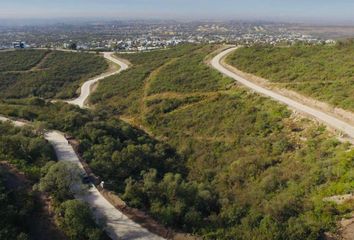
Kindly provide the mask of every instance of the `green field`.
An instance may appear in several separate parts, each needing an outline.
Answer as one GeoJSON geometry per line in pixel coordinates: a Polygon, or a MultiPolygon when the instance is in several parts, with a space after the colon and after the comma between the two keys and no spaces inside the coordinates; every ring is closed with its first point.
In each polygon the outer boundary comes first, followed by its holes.
{"type": "Polygon", "coordinates": [[[317,99],[348,110],[354,111],[354,65],[353,61],[354,55],[354,43],[350,41],[337,44],[334,46],[323,45],[319,46],[309,46],[299,45],[288,47],[278,47],[260,46],[240,48],[227,58],[227,62],[243,71],[257,75],[270,80],[275,86],[288,88],[317,99]]]}
{"type": "Polygon", "coordinates": [[[56,51],[52,52],[41,50],[25,50],[23,51],[0,52],[0,98],[22,98],[35,96],[45,98],[71,98],[77,95],[76,92],[82,82],[91,77],[98,75],[106,70],[108,66],[104,59],[95,55],[87,53],[73,53],[56,51]]]}

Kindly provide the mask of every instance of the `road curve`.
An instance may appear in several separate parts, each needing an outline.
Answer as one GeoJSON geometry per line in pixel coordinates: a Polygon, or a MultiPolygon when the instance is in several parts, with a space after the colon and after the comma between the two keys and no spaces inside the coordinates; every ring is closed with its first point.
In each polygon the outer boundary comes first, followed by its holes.
{"type": "Polygon", "coordinates": [[[79,107],[83,108],[85,107],[85,103],[89,96],[91,92],[91,89],[92,85],[101,80],[108,77],[119,73],[124,70],[128,69],[128,65],[124,62],[114,57],[113,56],[114,53],[110,52],[104,52],[103,54],[104,58],[105,58],[114,63],[120,65],[120,69],[116,71],[111,73],[107,73],[93,79],[87,81],[81,86],[81,90],[80,95],[79,97],[73,100],[66,101],[67,103],[79,106],[79,107]]]}
{"type": "Polygon", "coordinates": [[[338,130],[342,133],[346,135],[353,143],[354,137],[354,127],[351,125],[345,122],[318,109],[308,106],[290,98],[282,95],[271,90],[258,85],[240,76],[226,68],[227,64],[221,61],[229,54],[237,49],[239,47],[233,47],[223,51],[217,55],[212,59],[211,64],[214,68],[223,74],[233,79],[256,92],[269,97],[279,102],[288,106],[293,109],[306,115],[316,119],[334,129],[338,130]]]}
{"type": "MultiPolygon", "coordinates": [[[[87,202],[93,211],[93,213],[97,220],[104,219],[105,223],[106,223],[105,230],[112,240],[163,240],[164,238],[160,237],[141,226],[130,219],[117,209],[103,197],[96,187],[92,186],[88,191],[81,195],[75,197],[87,202]]],[[[77,164],[84,172],[84,169],[76,153],[65,137],[65,135],[58,131],[53,130],[45,132],[44,137],[53,147],[56,153],[56,155],[59,161],[68,161],[77,164]]],[[[81,93],[78,98],[67,102],[71,104],[77,105],[82,108],[90,93],[92,84],[93,84],[105,78],[119,73],[128,68],[127,64],[112,56],[113,53],[104,53],[105,58],[121,66],[119,70],[112,73],[105,74],[101,76],[85,82],[81,88],[81,93]]],[[[30,124],[28,123],[14,120],[1,116],[0,117],[0,121],[5,122],[10,122],[15,126],[22,127],[30,124]]]]}

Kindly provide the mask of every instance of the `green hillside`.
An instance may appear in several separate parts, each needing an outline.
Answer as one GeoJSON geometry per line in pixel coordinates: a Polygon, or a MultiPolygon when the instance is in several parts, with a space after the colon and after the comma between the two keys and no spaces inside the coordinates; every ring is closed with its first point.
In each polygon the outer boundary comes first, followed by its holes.
{"type": "Polygon", "coordinates": [[[19,51],[0,52],[0,98],[21,98],[33,96],[47,98],[71,98],[75,96],[76,92],[83,80],[86,80],[91,77],[98,75],[106,70],[108,66],[104,59],[93,54],[85,53],[75,53],[55,51],[33,50],[23,50],[19,51]]]}
{"type": "Polygon", "coordinates": [[[129,205],[146,211],[161,223],[178,230],[194,233],[207,239],[277,239],[282,240],[321,239],[325,231],[335,231],[337,221],[351,212],[353,207],[351,202],[341,206],[322,201],[324,197],[350,192],[353,187],[353,166],[354,153],[349,144],[339,143],[324,127],[292,115],[284,106],[234,85],[232,81],[205,65],[209,55],[220,47],[212,45],[185,45],[166,50],[120,56],[129,60],[133,65],[130,69],[102,81],[91,98],[93,109],[85,110],[63,103],[50,103],[38,98],[22,99],[3,99],[0,103],[0,113],[34,121],[39,128],[56,129],[69,133],[80,140],[80,151],[95,173],[102,177],[109,189],[118,193],[129,205]]]}
{"type": "Polygon", "coordinates": [[[259,46],[240,48],[228,57],[227,61],[241,70],[270,80],[275,86],[284,87],[294,90],[322,101],[324,101],[336,106],[353,111],[354,109],[354,65],[353,61],[354,55],[354,43],[351,41],[340,43],[334,46],[323,45],[315,46],[298,45],[289,47],[281,47],[259,46]]]}
{"type": "MultiPolygon", "coordinates": [[[[272,101],[230,85],[231,81],[203,65],[206,56],[218,47],[204,46],[176,55],[176,49],[133,55],[121,55],[130,60],[134,66],[122,74],[103,81],[92,98],[98,110],[109,111],[109,115],[117,116],[143,129],[161,141],[168,143],[185,159],[183,172],[176,171],[166,174],[155,168],[141,172],[140,178],[135,175],[130,175],[125,182],[126,186],[124,191],[118,191],[130,205],[145,209],[164,224],[188,231],[194,232],[211,239],[302,239],[319,239],[325,231],[335,229],[337,219],[350,208],[336,206],[322,201],[322,197],[348,192],[352,189],[350,163],[353,158],[353,151],[347,151],[348,145],[342,144],[332,138],[322,126],[318,126],[308,121],[294,119],[284,107],[272,101]],[[121,89],[115,95],[111,89],[121,89]],[[165,57],[161,64],[161,55],[165,57]]],[[[119,161],[112,156],[108,162],[119,161]]],[[[184,52],[187,46],[176,48],[184,52]]],[[[106,171],[110,172],[109,167],[105,164],[106,171]]],[[[111,179],[120,176],[112,174],[111,179]]]]}

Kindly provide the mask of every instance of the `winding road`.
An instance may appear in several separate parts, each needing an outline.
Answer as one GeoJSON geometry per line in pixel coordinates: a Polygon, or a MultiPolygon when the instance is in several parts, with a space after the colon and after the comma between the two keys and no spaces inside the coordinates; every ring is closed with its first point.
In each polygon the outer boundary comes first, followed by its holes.
{"type": "Polygon", "coordinates": [[[253,90],[258,93],[271,98],[307,116],[309,116],[321,122],[330,127],[339,131],[344,134],[353,142],[354,138],[354,127],[346,122],[340,119],[328,114],[325,112],[315,108],[306,105],[288,97],[282,95],[264,87],[258,85],[248,80],[228,69],[230,66],[223,62],[223,61],[231,52],[235,51],[238,47],[233,47],[223,51],[214,57],[211,61],[211,65],[217,70],[223,74],[235,80],[245,86],[253,90]]]}
{"type": "Polygon", "coordinates": [[[83,108],[85,107],[85,103],[89,96],[91,91],[92,86],[97,82],[103,79],[119,73],[124,70],[128,69],[129,66],[124,62],[112,56],[113,54],[110,52],[104,52],[103,55],[105,58],[114,63],[120,65],[120,69],[111,73],[107,73],[90,80],[87,81],[82,85],[80,95],[79,97],[73,100],[67,101],[68,103],[79,106],[79,107],[83,108]]]}
{"type": "MultiPolygon", "coordinates": [[[[143,240],[158,240],[163,239],[134,222],[113,206],[101,195],[97,188],[93,186],[87,193],[78,197],[89,204],[93,211],[97,219],[104,219],[107,224],[105,229],[109,236],[114,240],[122,239],[126,240],[130,239],[143,240]]],[[[325,124],[346,134],[349,138],[354,139],[354,127],[347,123],[318,109],[308,106],[288,97],[282,95],[264,87],[258,85],[240,76],[228,69],[226,64],[222,62],[225,57],[238,48],[234,47],[223,51],[212,59],[211,64],[214,68],[223,74],[233,79],[256,92],[268,97],[288,106],[293,109],[306,115],[314,118],[325,124]]],[[[48,131],[44,137],[51,143],[55,150],[58,160],[73,162],[77,164],[83,169],[78,157],[72,147],[65,138],[64,134],[58,131],[48,131]]],[[[127,69],[128,65],[122,61],[113,57],[113,53],[104,53],[104,57],[110,61],[120,65],[120,69],[114,72],[107,73],[90,80],[84,83],[81,88],[81,92],[79,97],[73,100],[67,101],[68,103],[76,105],[82,108],[85,108],[85,103],[89,96],[93,85],[104,78],[117,74],[127,69]]],[[[28,123],[11,120],[5,117],[0,117],[0,121],[10,121],[16,126],[22,127],[28,123]]]]}
{"type": "MultiPolygon", "coordinates": [[[[102,218],[106,223],[105,230],[110,237],[114,240],[161,240],[165,238],[160,237],[144,228],[130,219],[117,209],[103,197],[96,187],[92,186],[86,193],[76,197],[88,203],[93,211],[94,215],[99,222],[102,218]]],[[[72,146],[68,142],[63,133],[53,130],[55,131],[49,131],[44,134],[45,139],[52,145],[55,150],[57,157],[59,161],[67,161],[75,163],[82,169],[84,169],[72,146]]],[[[85,108],[85,103],[91,93],[92,85],[105,78],[119,73],[128,68],[127,64],[117,58],[113,57],[113,53],[103,53],[103,56],[110,61],[120,65],[120,69],[116,71],[104,74],[93,79],[89,80],[82,85],[80,96],[73,100],[67,101],[68,103],[76,105],[82,108],[85,108]]],[[[9,121],[19,128],[29,124],[21,121],[15,121],[5,117],[0,116],[0,121],[9,121]]]]}

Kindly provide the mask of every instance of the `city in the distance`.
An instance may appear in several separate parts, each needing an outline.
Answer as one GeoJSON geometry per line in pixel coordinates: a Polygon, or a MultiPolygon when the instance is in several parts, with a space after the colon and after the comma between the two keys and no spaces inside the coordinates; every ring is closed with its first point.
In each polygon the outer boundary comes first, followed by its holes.
{"type": "Polygon", "coordinates": [[[354,1],[304,0],[291,1],[271,0],[168,0],[65,0],[59,1],[37,0],[0,1],[0,240],[203,240],[353,240],[354,236],[354,34],[354,1]]]}

